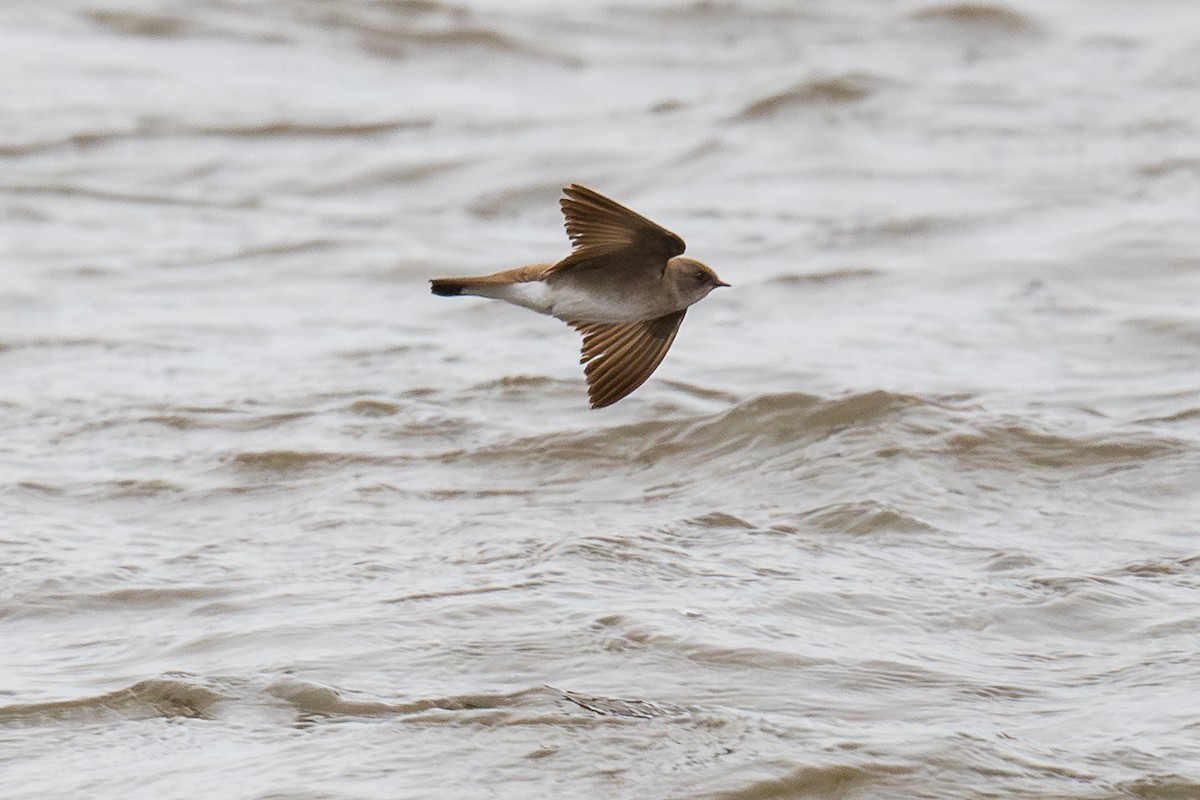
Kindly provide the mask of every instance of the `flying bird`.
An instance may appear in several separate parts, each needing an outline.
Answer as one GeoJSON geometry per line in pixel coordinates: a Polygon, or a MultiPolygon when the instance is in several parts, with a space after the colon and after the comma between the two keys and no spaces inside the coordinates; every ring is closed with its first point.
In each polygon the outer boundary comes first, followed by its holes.
{"type": "Polygon", "coordinates": [[[443,296],[471,295],[500,300],[564,320],[582,334],[581,361],[584,365],[591,408],[610,406],[636,390],[658,367],[672,343],[688,308],[705,297],[715,288],[728,286],[704,263],[680,256],[686,248],[682,238],[609,198],[578,184],[568,185],[560,202],[567,233],[574,246],[570,254],[556,263],[530,264],[484,276],[431,279],[432,293],[443,296]]]}

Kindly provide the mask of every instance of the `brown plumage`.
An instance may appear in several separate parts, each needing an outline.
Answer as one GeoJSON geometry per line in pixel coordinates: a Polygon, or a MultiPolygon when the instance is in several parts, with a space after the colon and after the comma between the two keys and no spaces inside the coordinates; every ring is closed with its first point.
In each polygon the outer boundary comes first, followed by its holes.
{"type": "Polygon", "coordinates": [[[616,202],[576,183],[565,188],[561,203],[567,232],[575,248],[567,257],[553,264],[532,264],[484,276],[433,279],[431,285],[432,293],[445,296],[472,295],[498,299],[551,315],[567,322],[583,334],[582,354],[591,407],[598,408],[617,402],[640,386],[660,364],[673,341],[688,307],[724,284],[711,269],[696,260],[680,257],[686,246],[680,237],[616,202]]]}

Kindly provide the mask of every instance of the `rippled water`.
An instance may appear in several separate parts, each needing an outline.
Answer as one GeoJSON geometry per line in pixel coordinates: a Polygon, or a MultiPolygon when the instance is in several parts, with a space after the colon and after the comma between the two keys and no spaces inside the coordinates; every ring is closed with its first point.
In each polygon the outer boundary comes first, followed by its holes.
{"type": "Polygon", "coordinates": [[[1200,9],[1191,3],[667,2],[598,6],[541,2],[70,0],[0,6],[0,218],[0,792],[4,797],[307,798],[437,797],[784,798],[1200,798],[1200,379],[1200,116],[1200,9]],[[566,254],[556,198],[570,180],[610,194],[686,237],[690,250],[735,285],[694,308],[666,362],[643,388],[610,410],[588,411],[575,334],[561,323],[501,304],[431,297],[429,276],[490,271],[566,254]]]}

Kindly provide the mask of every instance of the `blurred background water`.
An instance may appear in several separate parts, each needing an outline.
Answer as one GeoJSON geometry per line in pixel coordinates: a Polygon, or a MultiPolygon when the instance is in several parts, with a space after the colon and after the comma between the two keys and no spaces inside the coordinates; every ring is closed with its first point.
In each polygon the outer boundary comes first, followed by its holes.
{"type": "Polygon", "coordinates": [[[1200,5],[1170,0],[941,3],[934,0],[582,3],[422,0],[13,0],[0,10],[0,792],[5,797],[423,798],[1200,797],[1200,496],[1200,225],[1200,5]],[[430,297],[426,279],[556,259],[568,252],[556,198],[570,180],[609,194],[678,233],[733,286],[693,309],[665,363],[639,392],[607,411],[588,411],[575,334],[561,323],[501,304],[430,297]]]}

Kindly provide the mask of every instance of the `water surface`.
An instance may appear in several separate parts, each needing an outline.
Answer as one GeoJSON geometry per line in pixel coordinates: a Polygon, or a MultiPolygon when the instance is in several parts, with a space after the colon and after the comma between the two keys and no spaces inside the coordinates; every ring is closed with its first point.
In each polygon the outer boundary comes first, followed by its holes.
{"type": "Polygon", "coordinates": [[[1200,796],[1199,667],[1200,313],[1200,152],[1195,100],[1200,84],[1200,11],[1188,3],[662,2],[586,7],[544,2],[67,2],[9,2],[0,12],[0,218],[0,641],[0,786],[5,797],[304,798],[542,797],[681,798],[910,797],[1166,798],[1200,796]],[[692,309],[668,358],[645,387],[609,410],[588,411],[575,334],[563,324],[510,306],[429,296],[428,277],[490,271],[566,254],[557,195],[572,180],[610,194],[677,232],[733,286],[692,309]]]}

